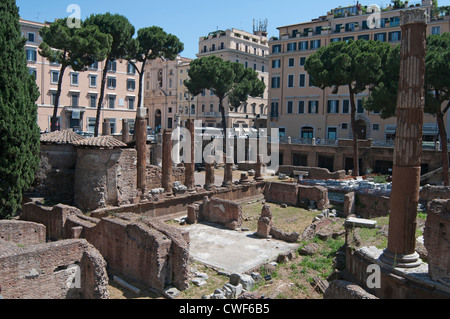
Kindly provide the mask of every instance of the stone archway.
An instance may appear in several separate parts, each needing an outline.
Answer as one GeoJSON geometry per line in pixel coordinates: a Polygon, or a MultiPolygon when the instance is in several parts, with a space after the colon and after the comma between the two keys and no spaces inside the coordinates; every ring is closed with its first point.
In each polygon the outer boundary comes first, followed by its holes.
{"type": "MultiPolygon", "coordinates": [[[[355,119],[356,123],[356,127],[358,139],[367,139],[371,138],[372,129],[372,125],[370,120],[366,115],[362,114],[356,114],[355,119]]],[[[352,139],[353,137],[352,130],[349,130],[349,138],[352,139]]]]}
{"type": "Polygon", "coordinates": [[[358,137],[358,139],[366,139],[367,137],[367,128],[366,123],[362,120],[357,120],[356,123],[356,133],[358,137]]]}

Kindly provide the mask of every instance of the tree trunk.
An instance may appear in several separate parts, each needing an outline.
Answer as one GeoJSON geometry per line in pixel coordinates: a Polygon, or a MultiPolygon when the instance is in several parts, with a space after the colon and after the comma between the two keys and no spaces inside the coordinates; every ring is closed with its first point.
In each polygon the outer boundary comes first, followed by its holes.
{"type": "Polygon", "coordinates": [[[105,61],[105,66],[103,70],[101,86],[101,90],[98,102],[96,118],[96,121],[94,131],[94,137],[98,137],[99,134],[100,116],[101,111],[103,102],[107,75],[110,62],[110,57],[109,55],[105,61]]]}
{"type": "Polygon", "coordinates": [[[355,120],[356,112],[356,106],[354,98],[354,93],[352,88],[350,84],[349,86],[350,97],[351,111],[351,121],[353,140],[353,165],[352,176],[357,177],[355,176],[359,176],[359,163],[358,144],[358,138],[356,128],[356,118],[355,120]]]}
{"type": "MultiPolygon", "coordinates": [[[[442,158],[443,176],[443,182],[444,186],[449,186],[449,176],[448,172],[449,168],[448,149],[447,136],[444,120],[444,115],[445,113],[440,110],[440,107],[437,113],[436,112],[439,132],[440,137],[442,158]]],[[[450,107],[450,101],[445,109],[448,110],[449,105],[450,107]]]]}
{"type": "Polygon", "coordinates": [[[57,130],[57,116],[59,104],[59,101],[62,89],[62,83],[65,70],[68,67],[64,64],[62,64],[61,67],[58,82],[57,92],[55,97],[53,115],[51,119],[51,132],[53,132],[57,130]]]}

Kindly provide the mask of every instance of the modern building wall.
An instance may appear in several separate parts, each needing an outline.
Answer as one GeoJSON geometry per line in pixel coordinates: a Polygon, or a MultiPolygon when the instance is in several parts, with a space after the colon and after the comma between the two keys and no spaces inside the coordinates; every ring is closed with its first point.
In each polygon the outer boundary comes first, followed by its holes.
{"type": "MultiPolygon", "coordinates": [[[[97,110],[97,105],[100,94],[103,67],[105,62],[103,61],[97,63],[84,72],[74,72],[70,67],[65,70],[63,77],[62,88],[57,116],[59,117],[60,129],[72,129],[76,131],[93,132],[97,110]]],[[[122,119],[128,120],[133,128],[136,115],[138,92],[139,87],[138,83],[139,79],[137,72],[125,61],[115,61],[108,74],[103,107],[100,116],[99,134],[102,132],[102,123],[104,119],[109,119],[112,133],[120,133],[122,129],[122,119]]],[[[22,33],[27,40],[25,47],[30,74],[34,74],[41,95],[37,101],[38,109],[38,125],[42,131],[50,131],[50,124],[54,108],[54,99],[57,89],[57,82],[59,77],[60,65],[51,63],[39,54],[39,45],[43,42],[39,34],[40,29],[50,24],[39,23],[20,19],[22,33]]]]}
{"type": "MultiPolygon", "coordinates": [[[[346,8],[340,8],[333,10],[326,15],[308,22],[278,27],[279,37],[271,38],[269,42],[270,48],[269,63],[270,67],[269,108],[268,128],[278,127],[282,136],[297,138],[310,138],[315,137],[332,140],[342,138],[352,138],[349,98],[348,88],[341,87],[337,94],[332,94],[332,89],[328,88],[324,90],[311,85],[309,76],[303,67],[306,59],[320,47],[326,46],[335,41],[344,41],[361,39],[385,41],[394,46],[400,44],[401,38],[401,31],[399,23],[400,11],[406,9],[394,9],[387,11],[382,11],[379,16],[380,24],[374,28],[370,28],[370,22],[373,17],[372,13],[363,13],[362,7],[358,5],[346,8]]],[[[365,111],[362,107],[362,99],[368,95],[368,91],[356,95],[356,102],[359,106],[356,115],[358,136],[378,140],[392,139],[396,126],[396,117],[384,120],[377,113],[365,111]]],[[[449,15],[439,19],[429,19],[427,27],[427,34],[450,32],[450,24],[449,15]]],[[[433,140],[437,133],[437,127],[436,118],[426,114],[424,118],[424,140],[433,140]]],[[[430,13],[432,8],[430,0],[424,0],[421,5],[430,13]]]]}

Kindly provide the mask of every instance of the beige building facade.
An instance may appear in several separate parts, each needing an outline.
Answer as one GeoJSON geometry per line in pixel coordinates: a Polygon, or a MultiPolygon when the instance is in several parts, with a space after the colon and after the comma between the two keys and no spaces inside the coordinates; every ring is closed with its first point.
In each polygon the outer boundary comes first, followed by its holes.
{"type": "MultiPolygon", "coordinates": [[[[280,136],[289,137],[303,141],[310,141],[313,137],[327,140],[331,142],[341,138],[352,138],[349,93],[347,88],[341,88],[337,94],[332,94],[332,89],[328,88],[324,90],[313,86],[307,73],[304,68],[305,60],[319,48],[328,45],[334,41],[343,41],[363,39],[384,41],[394,45],[399,45],[401,40],[400,17],[400,11],[405,9],[393,9],[379,12],[379,16],[369,13],[358,4],[354,6],[334,9],[325,16],[308,22],[279,27],[279,37],[270,39],[270,53],[269,58],[270,72],[268,128],[279,128],[280,136]],[[380,22],[371,26],[374,17],[380,22]]],[[[393,139],[396,128],[396,118],[384,120],[376,113],[365,110],[362,106],[362,99],[370,93],[366,91],[356,96],[357,110],[356,119],[359,138],[386,141],[393,139]]],[[[449,15],[436,19],[429,19],[427,27],[427,34],[440,34],[450,31],[450,24],[449,15]]],[[[424,141],[433,141],[438,133],[436,118],[431,115],[426,114],[424,120],[424,141]]],[[[424,0],[418,6],[424,7],[430,16],[432,8],[431,0],[424,0]]],[[[447,117],[446,122],[447,128],[450,122],[447,117]]]]}
{"type": "MultiPolygon", "coordinates": [[[[65,70],[63,77],[62,88],[57,115],[59,119],[60,130],[71,129],[77,132],[94,132],[95,123],[102,76],[102,71],[105,61],[95,63],[85,72],[74,72],[70,67],[65,70]]],[[[130,128],[133,129],[136,115],[139,76],[132,66],[125,61],[114,61],[108,73],[103,106],[100,116],[99,134],[101,134],[103,120],[108,119],[111,126],[111,134],[120,134],[122,130],[122,119],[127,120],[130,124],[130,128]]],[[[54,108],[54,100],[57,90],[57,85],[60,74],[60,65],[51,63],[39,54],[39,46],[42,41],[38,30],[50,24],[45,24],[21,19],[20,23],[23,36],[27,39],[25,47],[29,72],[34,75],[41,95],[37,101],[38,109],[38,124],[42,132],[50,131],[50,124],[54,108]]]]}
{"type": "MultiPolygon", "coordinates": [[[[199,39],[199,52],[196,57],[200,58],[215,55],[227,61],[241,63],[247,68],[251,68],[257,72],[260,79],[266,83],[266,90],[262,97],[249,97],[246,103],[244,103],[238,108],[231,111],[226,100],[225,105],[226,115],[229,120],[228,126],[239,129],[243,132],[247,132],[252,127],[256,128],[265,127],[267,122],[269,70],[268,58],[269,48],[267,35],[264,28],[255,28],[254,32],[252,33],[232,28],[224,31],[220,30],[213,32],[199,39]]],[[[219,109],[219,100],[213,93],[208,91],[198,96],[197,101],[195,119],[203,121],[203,127],[209,127],[222,128],[221,113],[219,109]]]]}

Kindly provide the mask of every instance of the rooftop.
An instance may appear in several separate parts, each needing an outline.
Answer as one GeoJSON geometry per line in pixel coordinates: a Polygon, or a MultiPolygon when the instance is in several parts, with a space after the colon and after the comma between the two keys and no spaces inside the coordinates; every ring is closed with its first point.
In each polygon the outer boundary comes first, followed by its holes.
{"type": "Polygon", "coordinates": [[[74,146],[82,146],[112,148],[117,148],[126,147],[127,145],[112,136],[99,136],[101,137],[88,138],[81,140],[78,141],[73,143],[74,146]]]}
{"type": "Polygon", "coordinates": [[[40,137],[40,141],[44,143],[66,144],[73,144],[78,141],[84,140],[85,138],[75,133],[71,130],[64,130],[62,131],[58,131],[42,134],[40,137]]]}

